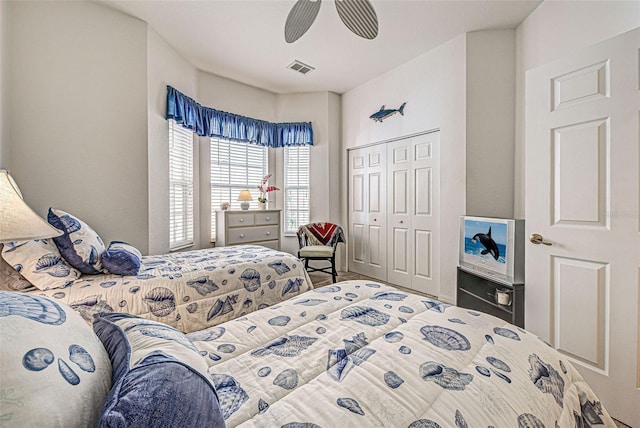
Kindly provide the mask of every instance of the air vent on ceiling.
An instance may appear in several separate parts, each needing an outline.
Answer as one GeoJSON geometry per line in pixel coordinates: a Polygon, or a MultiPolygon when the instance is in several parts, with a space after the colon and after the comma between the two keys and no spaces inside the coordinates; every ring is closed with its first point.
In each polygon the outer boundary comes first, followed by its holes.
{"type": "Polygon", "coordinates": [[[290,64],[287,68],[288,68],[302,74],[307,74],[315,69],[315,68],[309,65],[303,63],[297,60],[294,61],[294,62],[290,64]]]}

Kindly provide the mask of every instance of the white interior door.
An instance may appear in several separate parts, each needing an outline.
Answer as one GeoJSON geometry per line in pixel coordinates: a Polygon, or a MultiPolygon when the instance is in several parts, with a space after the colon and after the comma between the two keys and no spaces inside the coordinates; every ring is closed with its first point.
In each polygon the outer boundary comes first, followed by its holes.
{"type": "Polygon", "coordinates": [[[411,288],[415,290],[435,296],[439,295],[440,290],[439,267],[439,254],[435,249],[439,248],[440,225],[440,201],[439,140],[440,132],[434,132],[413,137],[411,151],[412,161],[411,188],[413,192],[411,209],[412,213],[412,247],[410,251],[413,255],[412,260],[412,269],[411,288]]]}
{"type": "Polygon", "coordinates": [[[640,56],[640,28],[598,45],[528,72],[526,79],[526,195],[525,202],[527,235],[538,232],[551,246],[526,243],[525,327],[543,338],[571,359],[614,418],[640,428],[640,386],[638,341],[639,269],[639,164],[640,73],[638,67],[640,56]]]}
{"type": "Polygon", "coordinates": [[[437,296],[439,292],[438,258],[434,248],[438,248],[439,224],[439,132],[433,132],[395,141],[388,144],[387,156],[388,168],[387,174],[388,204],[388,232],[387,236],[388,260],[387,278],[390,283],[395,284],[437,296]]]}
{"type": "Polygon", "coordinates": [[[354,272],[374,278],[386,281],[386,148],[383,144],[349,151],[350,169],[350,184],[349,209],[350,213],[349,224],[350,229],[349,242],[351,253],[349,269],[354,272]]]}
{"type": "Polygon", "coordinates": [[[364,275],[366,270],[365,251],[366,244],[365,240],[367,223],[368,222],[366,176],[366,149],[353,150],[349,152],[349,177],[350,181],[349,186],[349,235],[347,241],[349,248],[349,270],[364,275]]]}
{"type": "Polygon", "coordinates": [[[406,138],[387,144],[388,169],[387,174],[387,187],[389,191],[388,199],[389,203],[388,210],[388,267],[387,278],[390,283],[410,288],[412,276],[412,263],[415,255],[410,251],[413,247],[412,225],[413,185],[412,156],[412,138],[406,138]]]}

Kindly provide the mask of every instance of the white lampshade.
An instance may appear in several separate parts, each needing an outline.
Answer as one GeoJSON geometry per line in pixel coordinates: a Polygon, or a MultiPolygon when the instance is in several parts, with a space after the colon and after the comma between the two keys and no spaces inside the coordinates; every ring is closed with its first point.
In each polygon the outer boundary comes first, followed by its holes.
{"type": "Polygon", "coordinates": [[[253,200],[251,195],[249,191],[245,189],[240,192],[238,199],[238,201],[251,201],[253,200]]]}
{"type": "Polygon", "coordinates": [[[253,200],[249,190],[246,189],[241,191],[238,197],[238,201],[242,201],[240,205],[242,210],[248,210],[250,205],[249,202],[253,200]]]}
{"type": "Polygon", "coordinates": [[[63,233],[52,226],[39,216],[23,201],[22,196],[18,187],[13,179],[6,170],[0,169],[0,243],[15,241],[28,240],[59,236],[63,233]]]}

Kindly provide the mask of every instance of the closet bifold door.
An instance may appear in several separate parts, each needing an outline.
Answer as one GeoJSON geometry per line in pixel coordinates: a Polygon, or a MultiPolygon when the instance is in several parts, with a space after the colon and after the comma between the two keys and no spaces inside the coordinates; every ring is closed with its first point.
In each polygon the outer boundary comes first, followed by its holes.
{"type": "Polygon", "coordinates": [[[412,172],[413,192],[411,208],[412,212],[412,252],[413,256],[412,265],[412,289],[435,296],[440,295],[440,277],[439,273],[440,261],[439,255],[440,241],[440,195],[439,140],[440,132],[434,132],[414,137],[412,144],[412,172]]]}
{"type": "Polygon", "coordinates": [[[387,240],[388,244],[388,267],[387,278],[390,283],[411,288],[412,270],[412,260],[414,256],[411,251],[413,247],[412,224],[412,196],[414,192],[414,182],[412,178],[412,140],[408,138],[392,142],[387,145],[388,169],[387,186],[389,190],[388,223],[387,240]]]}
{"type": "Polygon", "coordinates": [[[387,166],[385,145],[376,145],[359,149],[351,150],[349,154],[349,234],[348,241],[350,258],[349,264],[350,271],[384,281],[387,277],[386,220],[387,205],[386,200],[386,172],[387,166]]]}
{"type": "Polygon", "coordinates": [[[387,242],[387,280],[391,283],[437,296],[439,292],[438,258],[434,251],[439,246],[439,184],[438,151],[439,132],[433,132],[387,143],[387,187],[388,191],[387,242]]]}

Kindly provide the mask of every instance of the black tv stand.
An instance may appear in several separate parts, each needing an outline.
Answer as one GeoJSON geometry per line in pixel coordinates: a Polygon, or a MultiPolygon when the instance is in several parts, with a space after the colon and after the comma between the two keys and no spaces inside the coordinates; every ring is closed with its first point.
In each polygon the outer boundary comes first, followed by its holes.
{"type": "Polygon", "coordinates": [[[502,319],[522,328],[524,328],[524,283],[513,283],[459,266],[457,274],[457,306],[490,314],[502,319]],[[507,289],[512,293],[510,305],[502,305],[496,302],[495,295],[498,288],[503,289],[507,289]]]}

